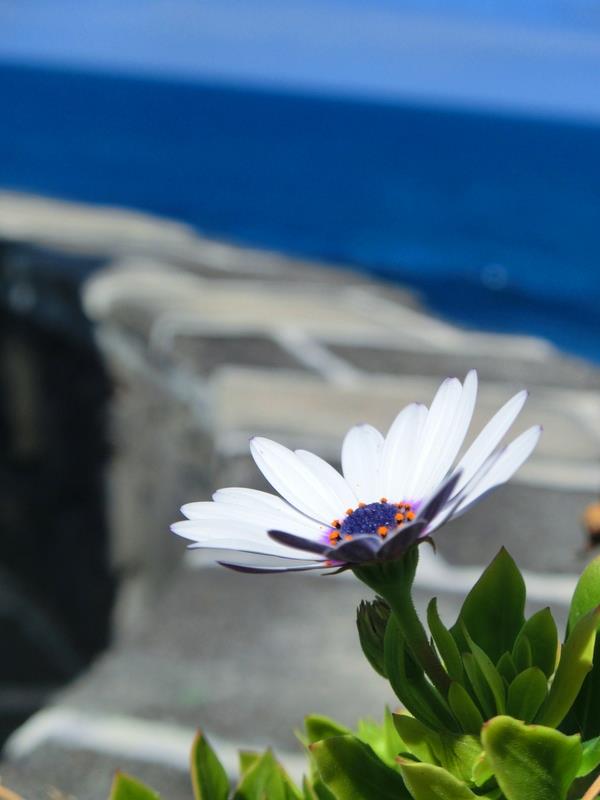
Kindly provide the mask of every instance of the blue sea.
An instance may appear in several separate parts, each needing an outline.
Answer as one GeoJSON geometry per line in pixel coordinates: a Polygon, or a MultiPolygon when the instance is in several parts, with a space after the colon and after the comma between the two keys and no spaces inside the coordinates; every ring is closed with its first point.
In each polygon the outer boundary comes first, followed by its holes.
{"type": "Polygon", "coordinates": [[[499,114],[204,84],[196,81],[138,78],[18,65],[0,64],[0,186],[78,200],[139,208],[185,221],[210,236],[341,263],[417,289],[428,306],[446,318],[475,328],[542,335],[563,349],[600,362],[600,125],[499,114]]]}

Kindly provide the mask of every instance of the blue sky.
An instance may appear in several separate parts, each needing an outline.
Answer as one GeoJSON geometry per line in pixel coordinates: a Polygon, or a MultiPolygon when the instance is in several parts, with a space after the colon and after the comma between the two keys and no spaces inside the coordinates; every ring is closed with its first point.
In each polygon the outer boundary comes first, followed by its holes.
{"type": "Polygon", "coordinates": [[[0,58],[159,74],[375,96],[431,100],[470,106],[504,107],[531,112],[600,118],[600,93],[597,88],[600,65],[600,10],[595,2],[546,0],[492,2],[464,0],[450,4],[426,0],[370,0],[207,0],[105,0],[101,2],[76,0],[0,0],[0,58]]]}

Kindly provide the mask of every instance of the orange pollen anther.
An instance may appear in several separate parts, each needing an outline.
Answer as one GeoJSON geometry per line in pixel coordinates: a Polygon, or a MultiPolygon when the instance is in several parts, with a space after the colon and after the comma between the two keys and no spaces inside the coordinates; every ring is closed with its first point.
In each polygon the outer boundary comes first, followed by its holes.
{"type": "Polygon", "coordinates": [[[405,517],[404,518],[404,514],[400,513],[396,513],[398,514],[395,514],[395,518],[396,522],[400,523],[404,521],[405,517]]]}
{"type": "Polygon", "coordinates": [[[362,502],[359,502],[358,505],[359,508],[363,508],[366,507],[366,503],[362,502]]]}
{"type": "Polygon", "coordinates": [[[412,511],[408,511],[406,515],[407,519],[410,521],[414,520],[416,516],[416,514],[412,511]]]}
{"type": "Polygon", "coordinates": [[[345,534],[347,535],[344,535],[344,540],[348,541],[352,540],[353,536],[349,534],[345,534]]]}
{"type": "Polygon", "coordinates": [[[336,543],[340,538],[340,534],[336,531],[331,531],[329,534],[329,539],[332,544],[336,543]]]}
{"type": "Polygon", "coordinates": [[[388,503],[388,499],[385,497],[381,497],[380,500],[381,503],[386,504],[388,503]]]}
{"type": "Polygon", "coordinates": [[[353,509],[352,508],[348,508],[346,511],[346,515],[349,516],[353,513],[353,509]]]}
{"type": "Polygon", "coordinates": [[[341,524],[339,520],[335,520],[331,523],[331,527],[338,529],[341,528],[341,524]]]}
{"type": "Polygon", "coordinates": [[[384,539],[388,532],[388,527],[386,526],[380,526],[377,530],[378,535],[382,537],[384,539]]]}

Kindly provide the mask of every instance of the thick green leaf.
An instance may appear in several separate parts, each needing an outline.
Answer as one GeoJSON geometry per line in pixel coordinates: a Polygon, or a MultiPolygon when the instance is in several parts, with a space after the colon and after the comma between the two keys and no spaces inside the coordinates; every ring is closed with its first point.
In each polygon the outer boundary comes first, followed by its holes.
{"type": "Polygon", "coordinates": [[[549,608],[543,608],[526,621],[517,638],[515,647],[518,648],[520,639],[525,636],[530,644],[532,665],[538,667],[549,678],[554,672],[556,668],[559,649],[559,644],[557,627],[549,608]]]}
{"type": "Polygon", "coordinates": [[[586,741],[582,743],[582,759],[577,773],[577,777],[586,776],[595,770],[600,764],[600,736],[593,739],[586,741]]]}
{"type": "Polygon", "coordinates": [[[433,598],[430,602],[427,609],[427,616],[429,628],[435,644],[449,676],[452,680],[461,681],[463,677],[463,670],[462,661],[458,647],[450,632],[442,622],[437,609],[437,598],[433,598]]]}
{"type": "Polygon", "coordinates": [[[283,769],[278,763],[271,752],[267,751],[243,774],[233,796],[233,800],[278,800],[302,800],[302,794],[293,784],[283,769]]]}
{"type": "MultiPolygon", "coordinates": [[[[586,678],[573,708],[573,715],[577,724],[577,730],[581,731],[583,738],[588,739],[600,735],[600,636],[597,638],[593,658],[593,668],[586,678]]],[[[581,617],[600,604],[600,557],[596,557],[586,568],[579,579],[572,601],[569,618],[569,630],[573,628],[581,617]]]]}
{"type": "Polygon", "coordinates": [[[545,674],[537,667],[531,667],[518,675],[509,686],[507,700],[507,713],[516,719],[526,722],[532,722],[547,696],[548,684],[545,674]]]}
{"type": "Polygon", "coordinates": [[[469,694],[463,686],[457,682],[453,682],[450,687],[448,696],[448,700],[451,710],[458,721],[463,731],[469,734],[478,734],[484,721],[483,717],[479,709],[469,694]]]}
{"type": "Polygon", "coordinates": [[[537,718],[538,723],[552,727],[557,727],[569,711],[575,700],[586,676],[591,668],[597,627],[600,619],[600,606],[579,619],[571,631],[562,649],[560,661],[546,701],[541,708],[537,718]]]}
{"type": "Polygon", "coordinates": [[[505,652],[500,658],[496,666],[497,670],[506,682],[508,685],[512,682],[518,673],[516,666],[510,652],[505,652]]]}
{"type": "Polygon", "coordinates": [[[334,796],[327,788],[320,779],[311,782],[306,776],[303,780],[303,792],[304,796],[303,800],[336,800],[334,796]]]}
{"type": "Polygon", "coordinates": [[[399,773],[387,766],[378,758],[370,747],[353,736],[343,736],[326,739],[311,745],[310,749],[322,779],[337,800],[411,800],[399,773]]]}
{"type": "Polygon", "coordinates": [[[494,700],[496,713],[504,713],[506,700],[505,684],[501,676],[492,662],[485,652],[474,642],[465,627],[463,630],[463,635],[476,661],[482,675],[491,690],[494,700]]]}
{"type": "Polygon", "coordinates": [[[349,728],[325,716],[316,714],[312,714],[305,717],[305,727],[307,738],[309,744],[334,736],[341,736],[353,733],[349,728]]]}
{"type": "Polygon", "coordinates": [[[578,736],[566,736],[552,729],[537,725],[529,726],[506,716],[499,716],[488,722],[483,728],[482,737],[485,753],[500,787],[508,800],[565,800],[569,788],[577,772],[581,759],[582,747],[578,736]]]}
{"type": "Polygon", "coordinates": [[[494,696],[488,684],[483,675],[475,657],[472,653],[463,653],[463,662],[468,679],[474,694],[486,719],[492,718],[495,714],[495,703],[494,696]]]}
{"type": "Polygon", "coordinates": [[[524,623],[525,585],[521,574],[513,560],[503,547],[471,590],[465,600],[457,621],[451,632],[461,651],[469,649],[463,635],[463,624],[472,638],[495,664],[504,652],[512,650],[516,638],[524,623]]]}
{"type": "Polygon", "coordinates": [[[482,751],[474,763],[471,775],[472,782],[478,787],[482,787],[493,778],[493,771],[489,761],[486,757],[486,753],[482,751]]]}
{"type": "Polygon", "coordinates": [[[134,778],[120,771],[115,775],[111,789],[109,800],[159,800],[159,795],[149,788],[134,778]]]}
{"type": "Polygon", "coordinates": [[[390,685],[404,706],[417,718],[434,729],[455,730],[457,726],[446,701],[435,688],[427,681],[421,668],[417,666],[408,651],[396,618],[392,616],[388,622],[385,638],[385,669],[390,685]]]}
{"type": "Polygon", "coordinates": [[[476,800],[477,796],[461,781],[440,767],[429,764],[414,764],[407,761],[401,764],[401,772],[405,782],[414,800],[476,800]]]}
{"type": "Polygon", "coordinates": [[[199,731],[193,742],[190,757],[191,778],[195,800],[227,800],[229,792],[229,779],[224,769],[204,735],[199,731]]]}

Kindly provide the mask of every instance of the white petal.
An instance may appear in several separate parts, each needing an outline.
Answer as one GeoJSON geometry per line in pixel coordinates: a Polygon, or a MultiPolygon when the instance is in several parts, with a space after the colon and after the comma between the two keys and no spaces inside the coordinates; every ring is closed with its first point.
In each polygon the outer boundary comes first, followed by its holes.
{"type": "Polygon", "coordinates": [[[317,538],[325,532],[326,528],[305,517],[298,515],[299,519],[295,519],[272,508],[245,508],[238,506],[208,501],[185,504],[181,509],[182,513],[190,520],[221,520],[228,521],[233,525],[253,526],[261,530],[266,534],[267,530],[276,529],[285,530],[291,533],[310,538],[317,538]]]}
{"type": "Polygon", "coordinates": [[[217,490],[213,495],[213,500],[220,505],[236,509],[236,513],[241,514],[242,510],[259,511],[270,513],[274,512],[289,520],[289,524],[303,527],[307,536],[309,531],[319,535],[330,526],[323,525],[298,511],[290,504],[278,496],[262,491],[248,488],[236,487],[228,487],[217,490]]]}
{"type": "Polygon", "coordinates": [[[305,554],[272,541],[263,530],[240,524],[236,525],[224,520],[186,520],[171,525],[172,532],[195,543],[191,547],[221,549],[230,549],[302,560],[314,561],[314,554],[305,554]]]}
{"type": "Polygon", "coordinates": [[[380,494],[395,502],[399,502],[404,499],[411,468],[414,462],[416,440],[427,413],[425,406],[415,403],[407,406],[397,415],[388,432],[383,446],[381,462],[381,469],[380,494]]]}
{"type": "Polygon", "coordinates": [[[295,452],[298,457],[312,472],[315,476],[328,491],[336,497],[342,509],[354,508],[359,500],[347,482],[337,470],[324,460],[318,456],[306,450],[296,450],[295,452]]]}
{"type": "Polygon", "coordinates": [[[445,430],[440,432],[440,440],[435,449],[436,454],[434,459],[435,463],[431,465],[423,479],[423,484],[418,487],[417,493],[422,497],[429,495],[448,473],[463,443],[472,419],[476,400],[478,383],[476,370],[471,370],[467,375],[452,417],[449,421],[445,430]]]}
{"type": "Polygon", "coordinates": [[[421,500],[428,489],[428,473],[436,467],[438,450],[445,442],[450,430],[451,424],[461,397],[462,386],[459,380],[455,378],[447,378],[440,386],[433,400],[419,441],[416,446],[417,450],[417,457],[406,490],[407,497],[414,500],[421,500]]]}
{"type": "Polygon", "coordinates": [[[461,468],[463,473],[455,492],[457,494],[499,444],[519,414],[528,396],[527,391],[521,391],[511,398],[491,419],[476,438],[456,467],[461,468]]]}
{"type": "Polygon", "coordinates": [[[453,516],[461,514],[488,491],[508,481],[532,453],[539,440],[542,430],[540,426],[534,426],[523,433],[508,445],[498,460],[484,477],[477,483],[460,504],[453,516]]]}
{"type": "Polygon", "coordinates": [[[381,492],[379,481],[379,475],[381,452],[383,444],[383,438],[380,432],[371,425],[363,424],[352,428],[346,435],[343,443],[341,457],[343,474],[360,502],[373,502],[379,499],[381,492]]]}
{"type": "Polygon", "coordinates": [[[325,524],[342,515],[344,510],[340,505],[335,495],[322,486],[308,467],[289,449],[273,441],[260,437],[254,437],[250,445],[252,455],[257,465],[267,480],[282,496],[303,513],[325,524]]]}

